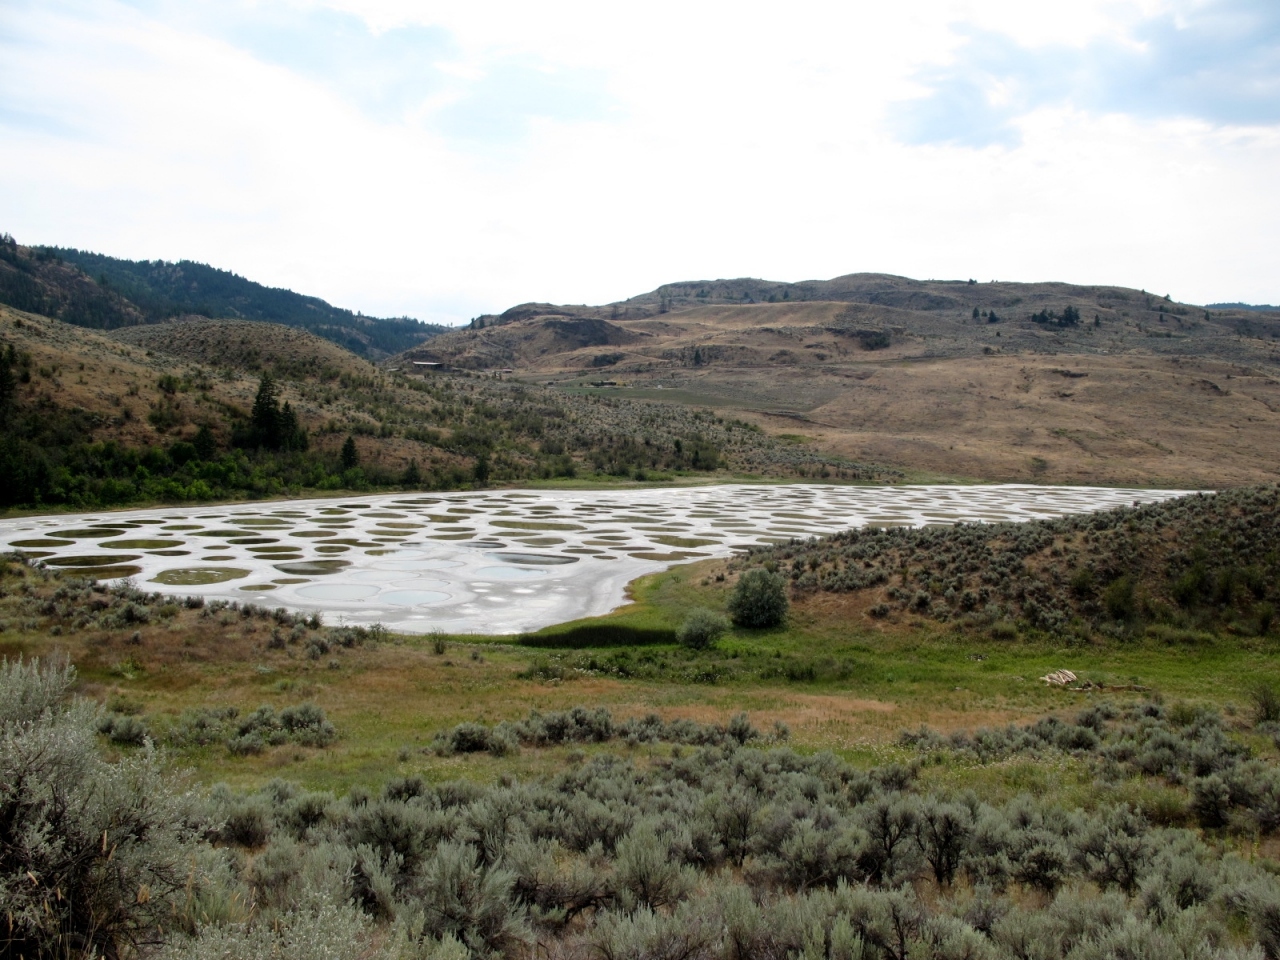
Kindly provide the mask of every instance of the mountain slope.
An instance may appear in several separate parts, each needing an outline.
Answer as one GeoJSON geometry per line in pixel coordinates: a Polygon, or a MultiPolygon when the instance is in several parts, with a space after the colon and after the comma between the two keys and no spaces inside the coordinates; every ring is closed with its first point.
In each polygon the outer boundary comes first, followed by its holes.
{"type": "Polygon", "coordinates": [[[918,281],[876,274],[853,274],[835,279],[788,284],[746,279],[670,284],[625,301],[597,306],[526,303],[426,342],[402,358],[441,361],[466,370],[504,368],[578,392],[606,378],[622,396],[710,406],[851,459],[880,461],[941,474],[991,480],[1204,486],[1273,480],[1280,476],[1280,315],[1240,309],[1209,309],[1115,286],[918,281]],[[609,337],[566,337],[564,329],[607,329],[609,337]]]}
{"type": "Polygon", "coordinates": [[[186,315],[271,322],[305,329],[361,355],[376,358],[403,351],[448,328],[407,318],[384,319],[367,317],[288,290],[267,287],[226,271],[195,262],[131,261],[68,248],[51,247],[25,248],[6,236],[0,239],[0,303],[86,327],[106,329],[160,322],[186,315]]]}
{"type": "Polygon", "coordinates": [[[273,323],[190,317],[170,322],[126,327],[109,332],[108,336],[113,340],[216,369],[229,369],[254,373],[268,372],[278,379],[301,380],[311,378],[329,382],[343,375],[368,378],[376,376],[377,368],[350,351],[304,330],[273,323]]]}

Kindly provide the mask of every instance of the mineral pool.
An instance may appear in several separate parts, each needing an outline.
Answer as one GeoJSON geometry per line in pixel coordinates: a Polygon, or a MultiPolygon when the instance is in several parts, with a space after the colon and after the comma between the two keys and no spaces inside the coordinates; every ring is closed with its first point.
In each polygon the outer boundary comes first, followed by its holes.
{"type": "Polygon", "coordinates": [[[398,631],[501,634],[522,632],[610,611],[622,603],[628,581],[676,564],[855,527],[1021,521],[1155,502],[1183,495],[1186,491],[1016,485],[851,487],[812,485],[721,485],[647,490],[493,491],[423,495],[394,495],[24,518],[0,521],[0,542],[48,565],[101,580],[131,577],[140,585],[167,593],[252,602],[297,611],[321,611],[328,623],[381,624],[398,631]]]}

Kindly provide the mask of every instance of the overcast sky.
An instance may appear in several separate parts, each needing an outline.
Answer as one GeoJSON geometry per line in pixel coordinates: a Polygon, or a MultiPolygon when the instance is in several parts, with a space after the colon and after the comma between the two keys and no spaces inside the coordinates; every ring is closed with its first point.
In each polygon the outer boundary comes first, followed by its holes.
{"type": "Polygon", "coordinates": [[[622,3],[227,0],[0,0],[0,228],[24,243],[72,246],[135,259],[195,259],[367,313],[456,323],[524,301],[607,303],[677,280],[748,276],[794,281],[870,270],[923,278],[1117,283],[1193,301],[1280,302],[1280,3],[1275,0],[962,0],[622,3]]]}

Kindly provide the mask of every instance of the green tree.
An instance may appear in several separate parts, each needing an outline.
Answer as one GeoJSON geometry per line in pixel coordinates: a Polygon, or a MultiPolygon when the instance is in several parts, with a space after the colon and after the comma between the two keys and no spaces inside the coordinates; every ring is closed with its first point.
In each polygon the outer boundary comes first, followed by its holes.
{"type": "Polygon", "coordinates": [[[409,487],[417,487],[421,482],[421,472],[415,459],[411,459],[409,464],[402,476],[401,481],[402,485],[409,487]]]}
{"type": "Polygon", "coordinates": [[[6,349],[0,351],[0,415],[15,396],[17,387],[17,378],[13,369],[15,365],[16,355],[13,346],[9,345],[6,349]]]}
{"type": "Polygon", "coordinates": [[[270,374],[263,373],[252,410],[248,445],[271,450],[305,450],[309,444],[306,433],[301,427],[294,411],[289,403],[280,404],[278,386],[270,374]]]}
{"type": "Polygon", "coordinates": [[[260,383],[251,412],[251,430],[255,445],[277,450],[280,445],[281,412],[279,402],[279,392],[275,381],[270,374],[264,373],[260,380],[260,383]]]}
{"type": "Polygon", "coordinates": [[[359,454],[353,437],[349,435],[341,448],[340,459],[342,470],[345,471],[352,469],[358,466],[360,461],[359,454]]]}
{"type": "Polygon", "coordinates": [[[487,456],[481,454],[477,459],[473,473],[475,483],[480,486],[487,485],[490,475],[490,464],[487,456]]]}
{"type": "Polygon", "coordinates": [[[192,442],[199,459],[206,461],[213,459],[217,452],[217,442],[208,424],[201,424],[192,442]]]}
{"type": "Polygon", "coordinates": [[[740,577],[726,607],[734,624],[740,627],[763,628],[780,625],[785,619],[789,604],[786,580],[780,575],[761,568],[754,568],[744,572],[740,577]]]}

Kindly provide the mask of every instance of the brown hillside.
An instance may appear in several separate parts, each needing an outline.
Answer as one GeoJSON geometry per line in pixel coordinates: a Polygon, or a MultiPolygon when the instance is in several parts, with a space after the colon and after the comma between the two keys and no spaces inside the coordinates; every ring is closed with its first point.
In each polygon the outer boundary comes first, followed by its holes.
{"type": "Polygon", "coordinates": [[[124,328],[110,333],[112,339],[158,353],[219,369],[231,369],[255,373],[269,372],[281,379],[335,379],[344,374],[369,377],[377,373],[373,365],[331,342],[301,329],[257,321],[223,320],[191,317],[168,323],[124,328]]]}
{"type": "Polygon", "coordinates": [[[1209,486],[1276,479],[1280,466],[1280,314],[1205,309],[1130,289],[1060,284],[925,282],[881,275],[856,274],[831,280],[788,284],[741,280],[671,284],[627,301],[596,307],[526,304],[438,338],[405,356],[475,369],[514,368],[518,374],[582,390],[603,377],[618,383],[623,396],[708,405],[752,417],[769,432],[802,435],[818,448],[921,470],[986,479],[1209,486]],[[588,328],[610,332],[597,338],[564,336],[565,327],[588,328]],[[1059,322],[1069,308],[1080,315],[1076,324],[1059,322]]]}

